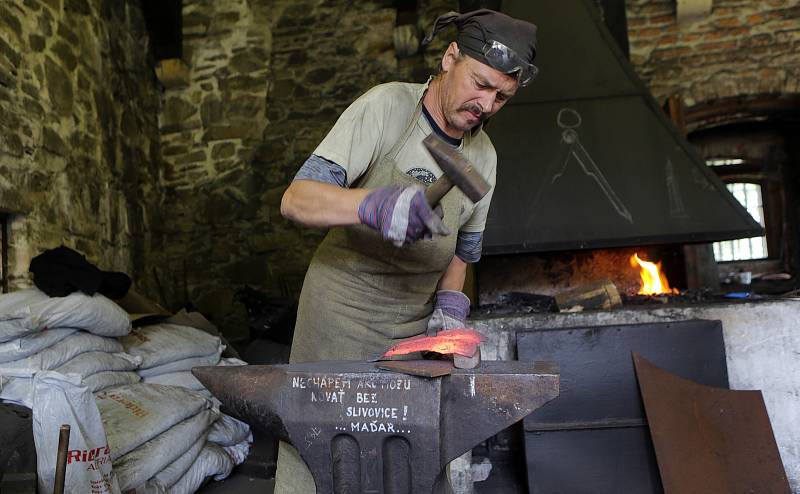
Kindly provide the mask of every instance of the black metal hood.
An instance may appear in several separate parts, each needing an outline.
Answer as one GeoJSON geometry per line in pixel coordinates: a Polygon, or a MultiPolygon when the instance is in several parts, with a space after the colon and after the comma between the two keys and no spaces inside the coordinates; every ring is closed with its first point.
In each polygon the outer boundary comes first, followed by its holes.
{"type": "Polygon", "coordinates": [[[492,254],[677,243],[706,242],[762,235],[761,229],[664,114],[612,38],[591,0],[504,0],[503,12],[539,25],[539,76],[529,87],[523,88],[486,126],[498,153],[497,183],[484,240],[484,253],[492,254]]]}

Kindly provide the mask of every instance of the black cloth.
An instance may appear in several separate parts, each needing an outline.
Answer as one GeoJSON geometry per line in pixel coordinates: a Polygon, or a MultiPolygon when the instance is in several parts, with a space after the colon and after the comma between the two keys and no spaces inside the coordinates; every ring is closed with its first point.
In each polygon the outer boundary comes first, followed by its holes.
{"type": "Polygon", "coordinates": [[[29,270],[34,276],[34,282],[35,286],[50,297],[63,297],[79,290],[88,295],[93,295],[98,292],[112,299],[120,299],[127,293],[132,283],[131,279],[127,274],[120,272],[103,271],[91,263],[81,254],[65,246],[60,247],[46,251],[32,259],[29,270]]]}
{"type": "Polygon", "coordinates": [[[423,45],[428,44],[439,30],[451,23],[456,25],[458,32],[456,41],[460,49],[473,58],[486,64],[492,66],[486,59],[483,53],[483,45],[492,40],[500,42],[512,49],[527,63],[532,64],[536,56],[536,42],[537,28],[534,24],[508,16],[502,13],[486,9],[481,9],[461,14],[453,12],[442,15],[435,21],[432,31],[423,41],[423,45]]]}

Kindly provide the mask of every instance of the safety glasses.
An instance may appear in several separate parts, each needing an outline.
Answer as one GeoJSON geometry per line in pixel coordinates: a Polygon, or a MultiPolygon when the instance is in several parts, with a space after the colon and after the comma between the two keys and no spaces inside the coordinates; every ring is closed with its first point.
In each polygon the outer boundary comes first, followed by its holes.
{"type": "Polygon", "coordinates": [[[510,75],[515,74],[520,87],[525,87],[538,75],[538,68],[534,65],[527,62],[522,58],[512,49],[500,42],[495,40],[490,40],[485,43],[482,51],[488,63],[494,68],[506,74],[510,75]]]}

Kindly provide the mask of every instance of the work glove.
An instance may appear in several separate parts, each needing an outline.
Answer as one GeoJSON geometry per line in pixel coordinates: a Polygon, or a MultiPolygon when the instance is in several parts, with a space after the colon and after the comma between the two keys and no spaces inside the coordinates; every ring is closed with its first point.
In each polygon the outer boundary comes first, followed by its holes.
{"type": "Polygon", "coordinates": [[[366,196],[358,206],[358,215],[361,223],[369,226],[380,232],[383,238],[390,241],[397,247],[412,243],[423,238],[429,238],[434,234],[449,235],[449,231],[442,222],[440,215],[430,208],[425,199],[422,186],[399,187],[395,186],[376,188],[366,196]]]}
{"type": "Polygon", "coordinates": [[[428,321],[427,330],[427,335],[434,336],[440,331],[465,327],[466,318],[469,313],[470,305],[470,300],[463,292],[452,290],[439,290],[436,295],[433,312],[428,321]]]}

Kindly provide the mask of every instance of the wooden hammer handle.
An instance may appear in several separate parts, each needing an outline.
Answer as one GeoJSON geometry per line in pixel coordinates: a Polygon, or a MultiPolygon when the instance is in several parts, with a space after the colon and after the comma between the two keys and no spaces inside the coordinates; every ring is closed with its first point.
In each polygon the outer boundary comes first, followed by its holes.
{"type": "Polygon", "coordinates": [[[454,185],[450,179],[448,178],[446,174],[442,174],[438,179],[425,190],[425,197],[428,204],[433,209],[454,185]]]}

